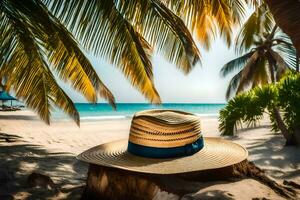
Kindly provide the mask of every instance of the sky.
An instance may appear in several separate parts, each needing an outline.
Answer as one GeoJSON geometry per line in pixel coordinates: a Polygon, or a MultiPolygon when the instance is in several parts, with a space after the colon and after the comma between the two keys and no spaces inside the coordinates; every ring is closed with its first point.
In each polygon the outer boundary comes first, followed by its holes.
{"type": "MultiPolygon", "coordinates": [[[[163,103],[222,103],[226,102],[225,97],[226,90],[231,77],[223,78],[220,75],[220,70],[224,64],[236,57],[233,47],[228,48],[224,41],[220,39],[216,39],[209,51],[202,49],[200,44],[196,41],[202,57],[202,65],[196,65],[192,71],[188,75],[184,75],[181,71],[177,69],[175,65],[167,61],[159,55],[154,55],[152,61],[153,65],[154,81],[156,87],[159,93],[163,103]]],[[[96,57],[91,54],[87,55],[100,77],[112,92],[114,94],[117,103],[149,103],[130,83],[115,66],[112,65],[100,58],[96,57]]],[[[64,89],[76,103],[83,102],[87,102],[82,95],[76,92],[66,84],[62,84],[64,89]]],[[[104,102],[101,98],[98,102],[104,102]]]]}
{"type": "MultiPolygon", "coordinates": [[[[195,38],[195,41],[200,51],[202,57],[201,61],[202,65],[197,64],[187,76],[177,69],[175,65],[167,61],[159,55],[154,55],[152,59],[154,79],[154,83],[163,103],[226,103],[225,94],[230,80],[235,74],[229,74],[228,77],[224,78],[220,76],[220,70],[226,63],[239,56],[235,53],[233,44],[230,49],[221,38],[216,38],[208,51],[202,48],[200,43],[195,38]]],[[[95,68],[101,79],[111,91],[115,97],[117,103],[149,103],[130,83],[115,66],[112,65],[102,59],[89,54],[87,56],[95,68]]],[[[62,83],[63,88],[75,103],[83,102],[87,102],[83,96],[75,91],[67,85],[62,83]]],[[[244,20],[248,19],[253,11],[253,8],[247,8],[245,14],[244,20]]],[[[235,28],[232,35],[234,40],[239,32],[239,28],[235,28]]],[[[103,99],[99,99],[99,102],[104,103],[103,99]]]]}

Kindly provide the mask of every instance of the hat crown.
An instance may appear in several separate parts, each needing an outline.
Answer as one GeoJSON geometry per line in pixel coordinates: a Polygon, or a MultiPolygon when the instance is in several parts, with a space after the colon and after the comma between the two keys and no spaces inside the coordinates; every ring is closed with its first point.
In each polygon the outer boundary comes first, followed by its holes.
{"type": "Polygon", "coordinates": [[[135,114],[132,120],[129,138],[129,142],[147,147],[168,148],[186,146],[184,145],[190,144],[196,141],[202,137],[201,132],[200,119],[196,116],[190,113],[180,111],[168,110],[147,110],[135,114]]]}

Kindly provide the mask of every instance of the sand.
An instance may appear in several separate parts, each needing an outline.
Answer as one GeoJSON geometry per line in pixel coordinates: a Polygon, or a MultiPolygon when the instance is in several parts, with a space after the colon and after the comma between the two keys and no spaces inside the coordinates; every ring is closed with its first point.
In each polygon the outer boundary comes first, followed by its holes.
{"type": "MultiPolygon", "coordinates": [[[[55,121],[49,126],[43,123],[35,114],[30,111],[18,111],[14,112],[0,112],[0,135],[7,134],[12,138],[11,142],[0,140],[0,180],[6,180],[6,185],[0,182],[0,195],[5,193],[13,195],[17,199],[78,199],[84,185],[87,171],[87,164],[77,161],[75,156],[81,152],[89,148],[99,144],[119,139],[127,138],[130,125],[130,119],[121,119],[94,121],[82,121],[79,128],[73,121],[55,121]],[[26,179],[29,174],[35,171],[48,175],[55,182],[61,191],[58,195],[41,188],[37,189],[26,188],[26,179]],[[4,178],[1,179],[1,171],[7,173],[4,178]]],[[[270,131],[270,124],[266,118],[257,128],[245,129],[239,132],[238,136],[226,138],[245,146],[249,152],[249,160],[254,162],[258,166],[266,171],[268,175],[279,183],[285,180],[291,180],[300,183],[300,148],[292,147],[283,147],[284,141],[280,134],[275,134],[270,131]]],[[[264,198],[271,199],[283,199],[268,187],[252,179],[244,179],[233,182],[189,183],[184,183],[185,187],[193,188],[195,192],[186,195],[181,199],[251,199],[256,198],[260,199],[264,198]]],[[[219,137],[218,124],[217,117],[201,117],[204,136],[214,136],[219,137]]],[[[161,191],[155,199],[178,199],[179,197],[175,195],[166,193],[161,191]]]]}

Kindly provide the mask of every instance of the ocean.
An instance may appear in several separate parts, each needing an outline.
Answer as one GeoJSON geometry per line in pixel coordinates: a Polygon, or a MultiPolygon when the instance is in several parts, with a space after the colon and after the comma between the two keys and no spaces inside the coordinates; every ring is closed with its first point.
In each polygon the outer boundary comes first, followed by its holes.
{"type": "MultiPolygon", "coordinates": [[[[113,110],[111,106],[107,104],[101,103],[97,104],[81,103],[76,103],[75,105],[80,114],[80,119],[83,121],[87,120],[89,121],[94,120],[117,119],[122,119],[133,116],[135,112],[151,109],[168,109],[179,110],[193,113],[200,116],[218,116],[219,111],[226,105],[224,104],[204,104],[206,103],[198,104],[191,104],[171,103],[167,103],[159,105],[155,105],[143,103],[117,103],[117,110],[113,110]]],[[[56,111],[53,116],[54,120],[57,119],[61,120],[62,119],[68,119],[68,117],[60,111],[56,111]]]]}

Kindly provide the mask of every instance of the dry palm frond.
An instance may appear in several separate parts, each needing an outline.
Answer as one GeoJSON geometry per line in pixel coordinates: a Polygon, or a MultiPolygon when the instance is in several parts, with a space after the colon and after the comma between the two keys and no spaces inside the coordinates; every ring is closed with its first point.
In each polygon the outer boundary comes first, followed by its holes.
{"type": "Polygon", "coordinates": [[[16,93],[17,98],[23,99],[29,107],[35,110],[45,122],[50,123],[50,112],[53,108],[53,104],[62,109],[79,124],[79,116],[73,103],[71,100],[58,85],[54,77],[48,67],[43,55],[40,54],[37,46],[31,33],[30,33],[19,19],[9,16],[10,20],[14,22],[11,27],[15,26],[19,27],[14,29],[14,39],[19,41],[14,47],[14,50],[11,54],[5,65],[1,67],[0,75],[5,77],[6,81],[6,89],[10,91],[11,87],[16,93]]]}
{"type": "Polygon", "coordinates": [[[3,58],[0,63],[0,73],[2,81],[7,85],[7,90],[13,89],[19,99],[24,100],[25,104],[36,111],[45,122],[50,123],[50,114],[54,106],[58,106],[79,124],[79,117],[76,108],[71,100],[58,85],[52,71],[56,72],[60,78],[70,83],[73,88],[81,92],[91,102],[96,102],[98,94],[102,97],[106,99],[114,106],[114,98],[110,92],[100,79],[90,63],[68,31],[61,25],[57,19],[48,12],[44,5],[37,1],[28,0],[24,1],[8,0],[0,1],[0,16],[1,48],[0,53],[3,58]]]}
{"type": "Polygon", "coordinates": [[[261,38],[265,33],[269,33],[271,32],[273,28],[275,23],[270,12],[265,4],[263,4],[258,7],[255,10],[243,25],[236,39],[236,43],[235,45],[237,54],[238,53],[242,53],[250,49],[254,44],[258,42],[259,38],[261,38]]]}
{"type": "Polygon", "coordinates": [[[188,73],[197,62],[200,61],[200,54],[192,37],[182,20],[158,0],[141,0],[137,1],[119,1],[117,7],[120,12],[133,26],[152,46],[168,60],[176,64],[178,68],[182,70],[184,73],[188,73]]]}
{"type": "Polygon", "coordinates": [[[205,0],[201,1],[197,0],[180,1],[176,0],[163,0],[164,4],[167,6],[183,19],[192,33],[195,33],[197,37],[200,41],[203,46],[208,49],[212,41],[218,33],[223,37],[229,46],[231,44],[232,30],[233,28],[241,23],[245,15],[246,4],[242,1],[228,0],[205,0]]]}
{"type": "Polygon", "coordinates": [[[113,1],[102,1],[92,0],[90,1],[72,1],[61,3],[61,1],[45,1],[45,2],[53,12],[67,27],[88,51],[92,51],[95,55],[99,55],[112,63],[119,68],[127,78],[131,81],[132,85],[139,89],[152,103],[160,103],[160,98],[153,84],[151,57],[149,53],[149,45],[143,37],[124,17],[119,11],[113,1]]]}

